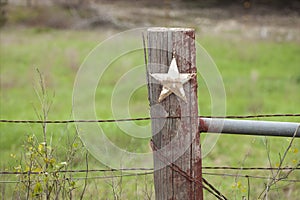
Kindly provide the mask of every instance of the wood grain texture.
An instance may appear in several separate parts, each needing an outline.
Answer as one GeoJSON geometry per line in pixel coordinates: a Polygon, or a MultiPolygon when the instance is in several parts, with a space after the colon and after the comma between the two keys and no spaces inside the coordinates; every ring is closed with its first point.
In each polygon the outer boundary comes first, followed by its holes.
{"type": "Polygon", "coordinates": [[[194,39],[195,35],[194,29],[178,28],[151,28],[147,30],[148,48],[148,56],[147,75],[149,95],[149,99],[151,110],[151,117],[180,116],[180,118],[175,118],[163,120],[159,119],[152,120],[152,125],[153,141],[159,150],[154,153],[154,166],[155,170],[154,174],[155,194],[157,200],[174,199],[195,199],[199,200],[203,199],[202,185],[193,183],[173,170],[162,161],[162,157],[167,158],[170,162],[174,163],[191,176],[201,181],[202,177],[201,172],[201,161],[200,138],[198,130],[197,76],[193,78],[184,85],[185,94],[187,98],[187,103],[172,94],[159,103],[158,101],[162,86],[153,78],[148,73],[167,73],[172,59],[172,54],[174,50],[178,68],[180,73],[196,73],[196,52],[194,39]]]}

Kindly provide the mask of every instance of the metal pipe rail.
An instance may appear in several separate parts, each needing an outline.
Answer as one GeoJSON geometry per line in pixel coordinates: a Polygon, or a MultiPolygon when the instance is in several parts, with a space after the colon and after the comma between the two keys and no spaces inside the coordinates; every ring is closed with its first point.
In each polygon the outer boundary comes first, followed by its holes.
{"type": "Polygon", "coordinates": [[[200,132],[216,133],[235,134],[247,135],[264,136],[272,136],[293,137],[300,137],[300,123],[288,122],[263,121],[251,120],[234,120],[230,119],[208,118],[199,118],[199,126],[200,132]]]}

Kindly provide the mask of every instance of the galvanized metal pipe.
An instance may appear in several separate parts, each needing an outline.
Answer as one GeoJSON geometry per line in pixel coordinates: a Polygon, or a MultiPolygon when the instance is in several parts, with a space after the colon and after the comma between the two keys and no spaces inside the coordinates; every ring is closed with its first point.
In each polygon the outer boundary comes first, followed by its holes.
{"type": "Polygon", "coordinates": [[[218,133],[237,134],[247,135],[266,136],[276,136],[289,137],[293,137],[297,130],[295,137],[300,137],[300,123],[286,122],[265,121],[249,120],[235,120],[229,119],[207,118],[200,118],[199,124],[200,132],[218,133]]]}

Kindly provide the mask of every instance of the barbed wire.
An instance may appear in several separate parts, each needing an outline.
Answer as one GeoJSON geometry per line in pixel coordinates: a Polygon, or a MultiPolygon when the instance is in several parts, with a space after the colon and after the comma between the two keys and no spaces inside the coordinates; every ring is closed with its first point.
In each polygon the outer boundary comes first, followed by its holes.
{"type": "MultiPolygon", "coordinates": [[[[164,117],[144,117],[132,118],[112,119],[93,119],[63,120],[19,120],[11,119],[13,120],[7,119],[0,119],[0,123],[43,123],[41,124],[50,123],[56,124],[77,123],[107,123],[118,122],[139,121],[143,121],[159,119],[166,119],[181,118],[190,117],[188,116],[168,116],[164,117]]],[[[296,114],[289,113],[285,113],[287,114],[268,114],[248,115],[237,115],[217,116],[211,116],[201,115],[197,117],[199,118],[224,118],[239,119],[260,118],[282,117],[300,117],[300,113],[294,113],[296,114]]]]}
{"type": "MultiPolygon", "coordinates": [[[[263,179],[273,179],[272,177],[268,176],[249,175],[236,174],[220,173],[215,173],[203,172],[202,174],[214,176],[221,176],[226,177],[224,176],[235,177],[242,177],[246,178],[263,179]]],[[[278,180],[286,182],[295,182],[293,183],[299,182],[300,184],[300,179],[286,179],[276,178],[273,180],[278,180]]]]}
{"type": "MultiPolygon", "coordinates": [[[[105,179],[123,177],[138,176],[142,176],[149,175],[154,173],[153,168],[125,168],[123,169],[92,169],[64,170],[49,172],[41,172],[27,171],[23,172],[7,171],[0,171],[0,175],[22,175],[54,173],[79,173],[102,172],[144,171],[147,171],[140,173],[118,174],[106,176],[91,176],[63,178],[60,180],[70,180],[68,179],[76,180],[99,179],[105,179]]],[[[0,123],[31,123],[42,124],[49,123],[56,124],[79,123],[102,123],[134,121],[143,121],[157,119],[175,118],[179,118],[190,117],[188,116],[169,116],[165,117],[146,117],[134,118],[112,119],[102,119],[82,120],[84,119],[76,120],[18,120],[0,119],[0,123]]],[[[203,178],[202,180],[205,186],[198,180],[196,180],[183,171],[175,165],[171,165],[172,170],[177,171],[177,172],[191,181],[199,184],[205,189],[219,199],[226,199],[226,197],[221,193],[212,185],[203,178]]],[[[259,118],[282,117],[299,117],[300,113],[292,114],[289,113],[285,114],[270,114],[248,115],[238,115],[216,116],[197,116],[200,118],[230,118],[234,119],[259,118]]],[[[278,167],[280,168],[272,167],[231,167],[225,166],[221,167],[210,166],[201,168],[204,170],[270,170],[299,170],[299,167],[294,168],[290,167],[278,167]]],[[[233,174],[227,173],[220,173],[202,172],[203,175],[213,176],[232,177],[239,177],[261,179],[270,179],[270,177],[254,175],[233,174]]],[[[0,183],[18,183],[27,182],[33,180],[0,180],[0,183]]],[[[300,179],[282,179],[278,178],[278,180],[288,182],[299,183],[300,179]]],[[[59,181],[56,179],[52,181],[59,181]]]]}
{"type": "Polygon", "coordinates": [[[214,167],[202,167],[202,169],[211,170],[300,170],[300,167],[294,167],[296,168],[290,167],[278,167],[280,168],[276,167],[216,167],[212,166],[214,167]]]}
{"type": "Polygon", "coordinates": [[[25,174],[42,174],[49,173],[53,174],[60,173],[84,173],[89,172],[87,173],[94,172],[115,172],[132,171],[152,171],[155,169],[151,168],[121,168],[119,169],[93,169],[85,170],[87,169],[69,170],[62,170],[49,172],[41,171],[42,172],[30,171],[19,172],[17,171],[0,171],[0,175],[4,175],[13,174],[17,175],[20,174],[20,175],[25,174]]]}
{"type": "MultiPolygon", "coordinates": [[[[94,172],[114,172],[133,171],[152,171],[155,169],[151,168],[122,168],[118,169],[93,169],[85,170],[87,169],[67,170],[63,170],[48,172],[43,171],[39,172],[35,171],[8,171],[0,171],[0,175],[18,175],[33,174],[37,174],[54,173],[52,174],[61,173],[84,173],[89,172],[87,173],[94,172]]],[[[281,171],[290,170],[300,170],[300,167],[282,167],[278,168],[274,167],[229,167],[227,166],[223,167],[217,166],[219,167],[209,166],[207,167],[203,166],[202,169],[205,170],[239,170],[243,171],[252,170],[267,170],[265,171],[274,170],[283,170],[281,171]]]]}
{"type": "MultiPolygon", "coordinates": [[[[87,176],[81,177],[60,178],[56,179],[48,179],[48,181],[56,181],[73,180],[78,180],[95,179],[108,179],[124,177],[140,176],[144,176],[153,174],[153,172],[144,172],[142,173],[135,173],[129,174],[113,175],[103,176],[99,176],[85,177],[87,176]]],[[[0,179],[0,183],[14,183],[31,182],[35,182],[35,180],[17,180],[1,181],[0,179]]]]}
{"type": "MultiPolygon", "coordinates": [[[[114,175],[104,176],[100,176],[80,177],[73,177],[60,179],[58,180],[68,180],[70,179],[75,180],[94,179],[103,179],[118,178],[122,177],[141,176],[149,175],[153,174],[153,171],[149,172],[137,173],[128,174],[114,175]]],[[[222,173],[218,173],[202,172],[203,175],[213,176],[232,177],[252,178],[255,179],[263,179],[267,180],[271,178],[272,177],[267,176],[249,175],[236,174],[222,173]]],[[[10,180],[6,181],[4,180],[0,180],[0,183],[12,183],[29,182],[29,180],[10,180]]],[[[300,183],[300,179],[281,179],[279,178],[278,180],[286,182],[300,183]]],[[[52,180],[48,180],[51,181],[56,181],[59,179],[52,180]]]]}

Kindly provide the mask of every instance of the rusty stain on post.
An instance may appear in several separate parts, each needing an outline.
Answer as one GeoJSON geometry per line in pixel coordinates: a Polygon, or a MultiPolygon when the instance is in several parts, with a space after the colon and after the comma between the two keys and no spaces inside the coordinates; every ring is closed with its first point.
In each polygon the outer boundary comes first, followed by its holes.
{"type": "Polygon", "coordinates": [[[198,127],[198,110],[197,89],[196,66],[195,33],[193,29],[181,28],[151,28],[147,30],[148,48],[148,55],[147,76],[151,117],[158,117],[172,116],[180,118],[152,119],[152,132],[153,136],[152,140],[158,150],[154,152],[154,171],[155,196],[157,200],[173,199],[203,199],[203,193],[201,185],[202,179],[202,166],[201,161],[200,138],[198,127]],[[163,89],[163,83],[150,74],[168,74],[173,56],[176,60],[179,74],[186,74],[190,79],[182,84],[185,96],[184,98],[168,86],[168,95],[163,99],[159,98],[163,89]],[[198,183],[189,180],[175,171],[160,158],[166,158],[169,163],[173,163],[186,173],[192,178],[197,179],[198,183]],[[179,117],[181,116],[190,116],[188,117],[179,117]]]}

